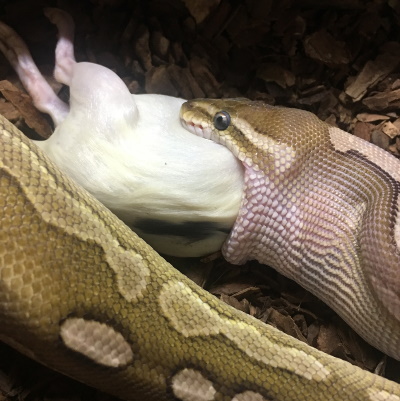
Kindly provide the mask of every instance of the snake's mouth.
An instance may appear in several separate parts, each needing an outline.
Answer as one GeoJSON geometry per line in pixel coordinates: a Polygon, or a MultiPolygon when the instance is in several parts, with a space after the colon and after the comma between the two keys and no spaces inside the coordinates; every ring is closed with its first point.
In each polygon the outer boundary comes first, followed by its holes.
{"type": "Polygon", "coordinates": [[[182,113],[180,117],[181,122],[182,126],[190,132],[198,136],[224,146],[228,148],[236,157],[235,150],[231,147],[229,141],[228,142],[224,136],[219,135],[215,131],[210,125],[202,123],[196,121],[195,117],[186,115],[191,113],[188,112],[186,113],[182,113]]]}
{"type": "Polygon", "coordinates": [[[218,143],[217,138],[213,138],[213,133],[211,128],[207,126],[205,126],[192,120],[186,120],[182,115],[181,120],[181,125],[189,131],[198,136],[218,143]]]}
{"type": "Polygon", "coordinates": [[[180,117],[181,122],[182,126],[190,132],[198,136],[211,141],[219,145],[226,147],[237,159],[243,163],[245,160],[244,154],[238,151],[235,146],[233,146],[226,136],[221,135],[208,125],[196,122],[195,118],[192,118],[185,115],[187,113],[183,113],[180,117]]]}
{"type": "Polygon", "coordinates": [[[180,117],[181,124],[185,129],[199,137],[209,140],[217,144],[225,147],[238,159],[243,162],[242,154],[238,150],[232,143],[227,135],[223,135],[223,131],[219,131],[215,129],[212,119],[208,117],[200,112],[193,110],[189,104],[185,103],[181,106],[180,117]]]}

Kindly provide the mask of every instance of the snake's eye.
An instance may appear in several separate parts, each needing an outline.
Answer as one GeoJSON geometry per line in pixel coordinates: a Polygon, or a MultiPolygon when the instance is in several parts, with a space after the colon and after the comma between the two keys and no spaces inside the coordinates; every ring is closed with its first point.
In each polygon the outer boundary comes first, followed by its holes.
{"type": "Polygon", "coordinates": [[[228,112],[224,111],[220,111],[215,114],[213,121],[214,125],[217,130],[226,130],[229,126],[231,122],[231,118],[228,112]]]}

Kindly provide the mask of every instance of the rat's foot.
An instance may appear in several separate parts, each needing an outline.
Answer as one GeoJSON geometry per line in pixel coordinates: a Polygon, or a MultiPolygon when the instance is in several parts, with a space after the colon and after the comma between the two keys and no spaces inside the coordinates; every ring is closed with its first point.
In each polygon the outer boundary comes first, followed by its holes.
{"type": "Polygon", "coordinates": [[[20,36],[11,28],[0,21],[0,49],[13,67],[18,75],[23,85],[31,97],[36,108],[45,113],[49,114],[53,120],[54,124],[57,125],[63,120],[69,111],[69,106],[59,99],[53,90],[37,68],[26,45],[20,36]]]}
{"type": "Polygon", "coordinates": [[[57,27],[59,38],[56,48],[56,63],[54,73],[56,80],[69,86],[70,86],[73,73],[73,67],[76,63],[73,44],[74,32],[74,23],[71,16],[64,11],[56,8],[45,8],[44,13],[49,20],[57,27]]]}

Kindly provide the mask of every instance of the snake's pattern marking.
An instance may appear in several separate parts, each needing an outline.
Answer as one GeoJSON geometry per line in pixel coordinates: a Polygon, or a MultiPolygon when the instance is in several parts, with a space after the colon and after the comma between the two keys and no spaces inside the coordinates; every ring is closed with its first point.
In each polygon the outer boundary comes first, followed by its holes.
{"type": "Polygon", "coordinates": [[[400,401],[400,397],[391,394],[386,391],[382,390],[378,392],[370,391],[369,392],[369,397],[370,401],[400,401]]]}
{"type": "MultiPolygon", "coordinates": [[[[187,369],[200,373],[199,380],[193,382],[192,394],[202,394],[195,386],[206,384],[215,390],[214,401],[232,401],[235,397],[256,397],[260,394],[268,401],[364,401],[372,397],[400,397],[400,386],[396,384],[317,351],[238,311],[234,310],[199,288],[178,272],[101,205],[64,175],[28,140],[12,125],[0,116],[0,322],[0,339],[44,364],[99,389],[130,401],[176,401],[172,386],[174,377],[175,392],[184,381],[179,373],[187,369]],[[89,354],[90,347],[100,349],[90,327],[92,326],[119,344],[115,349],[126,350],[115,359],[105,359],[97,352],[89,354]],[[108,366],[123,363],[118,368],[108,366]],[[77,343],[67,342],[73,337],[77,343]],[[129,293],[130,283],[134,291],[129,293]]],[[[182,393],[182,399],[191,397],[182,393]]]]}
{"type": "Polygon", "coordinates": [[[223,334],[245,353],[251,357],[268,365],[288,370],[309,380],[321,381],[327,378],[331,372],[313,357],[293,348],[279,346],[271,342],[255,329],[244,322],[240,322],[222,317],[207,304],[202,301],[192,290],[181,282],[165,283],[160,294],[160,304],[165,315],[171,322],[174,328],[186,337],[197,336],[207,336],[223,334]],[[247,347],[243,346],[243,338],[247,338],[247,347]]]}
{"type": "MultiPolygon", "coordinates": [[[[38,170],[39,174],[38,181],[45,176],[49,186],[45,187],[39,185],[34,186],[34,190],[25,193],[27,197],[42,216],[46,223],[64,230],[69,234],[75,236],[83,241],[88,241],[99,245],[103,250],[107,261],[109,265],[114,271],[118,287],[121,293],[129,301],[137,300],[142,297],[148,282],[150,272],[142,256],[131,250],[125,250],[104,226],[103,222],[93,216],[93,211],[88,208],[81,208],[81,214],[72,219],[69,210],[79,207],[78,202],[71,196],[67,196],[61,197],[60,188],[45,166],[41,166],[38,170]],[[46,204],[51,204],[53,208],[49,212],[46,208],[46,204]],[[64,210],[64,214],[55,212],[60,208],[64,210]],[[132,284],[132,278],[136,281],[132,284]]],[[[40,165],[36,155],[34,155],[32,163],[38,166],[40,165]]],[[[22,148],[27,155],[30,149],[25,144],[22,148]]],[[[16,179],[24,180],[24,177],[17,175],[16,179]]]]}
{"type": "Polygon", "coordinates": [[[346,132],[335,127],[329,127],[330,140],[335,150],[342,152],[352,152],[356,151],[362,154],[367,159],[381,168],[385,172],[389,174],[395,180],[400,182],[400,173],[396,159],[389,157],[387,152],[355,136],[350,135],[346,132]]]}
{"type": "Polygon", "coordinates": [[[133,353],[130,346],[120,333],[116,332],[115,329],[103,323],[82,319],[84,318],[68,318],[61,326],[60,335],[65,345],[76,352],[80,353],[97,363],[106,366],[116,368],[123,367],[132,361],[133,357],[133,353]]]}
{"type": "Polygon", "coordinates": [[[120,252],[112,258],[109,258],[106,254],[106,259],[109,264],[117,274],[117,283],[120,293],[129,301],[136,301],[143,296],[143,292],[146,288],[149,280],[150,272],[142,256],[132,251],[128,250],[120,252]]]}
{"type": "Polygon", "coordinates": [[[265,398],[260,394],[251,391],[247,391],[240,394],[236,395],[235,395],[232,401],[274,401],[271,399],[268,400],[265,398]]]}
{"type": "MultiPolygon", "coordinates": [[[[400,182],[400,170],[398,160],[387,156],[387,152],[377,147],[354,136],[350,136],[345,132],[336,128],[330,127],[329,131],[332,144],[336,150],[346,153],[356,152],[362,155],[368,161],[374,164],[374,169],[379,168],[381,175],[392,179],[393,181],[386,180],[390,185],[389,191],[385,190],[385,186],[383,182],[381,184],[381,189],[375,187],[375,191],[379,190],[383,191],[392,192],[391,209],[394,211],[389,215],[385,217],[394,228],[394,240],[395,250],[387,249],[388,252],[394,255],[399,253],[400,247],[400,199],[398,187],[400,182]]],[[[391,278],[386,280],[390,288],[385,288],[380,278],[375,278],[370,270],[370,275],[375,289],[385,304],[388,304],[390,312],[400,321],[400,303],[398,291],[399,284],[399,280],[396,276],[396,269],[391,269],[385,273],[391,278]],[[391,303],[394,306],[390,307],[391,303]]],[[[377,261],[371,258],[366,265],[369,270],[377,261]]]]}
{"type": "Polygon", "coordinates": [[[183,369],[183,370],[175,374],[172,380],[172,387],[174,395],[182,401],[213,401],[216,391],[211,382],[203,376],[200,372],[193,369],[183,369]]]}

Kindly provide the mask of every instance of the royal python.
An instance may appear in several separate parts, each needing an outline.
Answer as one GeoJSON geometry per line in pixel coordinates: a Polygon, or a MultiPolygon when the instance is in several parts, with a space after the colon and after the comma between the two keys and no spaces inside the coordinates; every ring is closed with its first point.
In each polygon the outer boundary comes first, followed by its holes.
{"type": "Polygon", "coordinates": [[[185,103],[181,110],[181,117],[185,126],[194,133],[224,145],[242,162],[245,168],[245,185],[241,209],[235,224],[223,248],[224,257],[232,263],[240,264],[253,259],[273,267],[286,276],[294,280],[326,302],[368,342],[394,358],[400,359],[400,215],[400,162],[382,149],[323,122],[311,113],[301,110],[270,106],[263,103],[232,99],[228,100],[196,100],[185,103]]]}
{"type": "MultiPolygon", "coordinates": [[[[315,350],[221,303],[177,272],[112,214],[56,168],[39,149],[5,120],[1,119],[1,205],[2,260],[0,267],[0,338],[20,351],[49,366],[86,383],[128,400],[236,401],[291,400],[377,400],[400,401],[400,386],[315,350]]],[[[373,343],[381,335],[380,348],[398,358],[398,271],[389,256],[397,257],[395,222],[397,161],[382,151],[325,124],[307,112],[271,107],[245,100],[201,101],[185,103],[181,115],[184,125],[195,133],[225,144],[245,165],[245,192],[239,217],[223,249],[225,256],[235,264],[253,258],[268,263],[320,295],[323,285],[327,291],[323,298],[350,309],[341,311],[345,318],[357,311],[356,328],[373,343]],[[364,261],[371,255],[381,259],[376,273],[364,261]],[[384,331],[372,318],[374,313],[386,326],[384,331]],[[368,250],[368,239],[379,242],[372,245],[376,255],[368,250]],[[381,271],[392,274],[383,281],[381,271]],[[370,334],[361,321],[370,324],[370,334]],[[371,215],[374,227],[367,226],[371,215]]],[[[58,115],[59,124],[67,117],[58,115]]]]}
{"type": "MultiPolygon", "coordinates": [[[[339,400],[400,401],[400,385],[382,378],[316,350],[226,305],[198,287],[171,266],[106,208],[64,174],[30,141],[5,119],[1,117],[0,144],[0,250],[0,339],[32,358],[52,368],[123,399],[139,401],[179,400],[184,401],[308,401],[339,400]]],[[[254,161],[269,160],[260,153],[254,155],[254,161]]],[[[289,111],[287,118],[294,122],[289,111]]]]}

